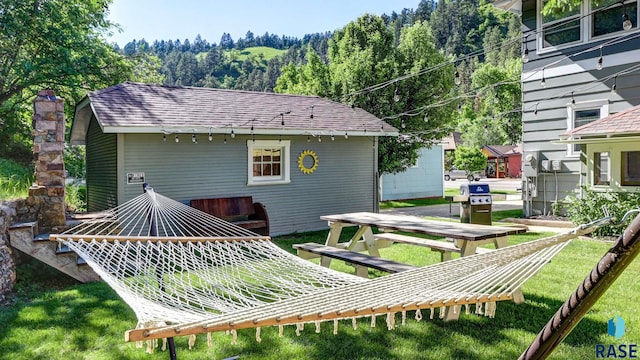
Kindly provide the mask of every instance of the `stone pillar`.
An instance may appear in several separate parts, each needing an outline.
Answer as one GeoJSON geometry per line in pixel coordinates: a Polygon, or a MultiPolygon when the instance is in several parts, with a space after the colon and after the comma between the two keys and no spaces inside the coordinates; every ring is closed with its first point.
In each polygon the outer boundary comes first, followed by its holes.
{"type": "Polygon", "coordinates": [[[39,228],[42,232],[49,232],[52,228],[65,225],[66,221],[65,210],[65,172],[63,160],[65,124],[63,100],[56,97],[52,90],[40,90],[34,102],[33,129],[33,149],[35,161],[35,183],[29,190],[29,197],[27,201],[29,205],[39,207],[37,219],[39,228]]]}

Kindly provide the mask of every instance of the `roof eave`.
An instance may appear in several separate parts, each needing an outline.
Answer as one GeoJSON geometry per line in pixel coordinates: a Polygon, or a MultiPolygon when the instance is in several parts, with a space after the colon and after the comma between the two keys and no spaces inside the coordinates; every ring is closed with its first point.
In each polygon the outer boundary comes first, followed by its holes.
{"type": "Polygon", "coordinates": [[[607,143],[622,142],[635,141],[640,140],[640,134],[624,134],[624,136],[619,136],[622,134],[603,134],[596,137],[576,137],[572,136],[562,137],[558,140],[551,141],[554,144],[588,144],[607,143]]]}
{"type": "Polygon", "coordinates": [[[509,11],[518,15],[522,15],[522,1],[520,0],[499,0],[493,2],[493,6],[504,10],[509,11]]]}
{"type": "Polygon", "coordinates": [[[91,105],[89,97],[85,96],[81,101],[76,104],[74,115],[74,119],[73,119],[70,131],[70,145],[86,145],[86,137],[89,125],[93,111],[91,105]]]}
{"type": "Polygon", "coordinates": [[[254,129],[253,132],[250,128],[220,127],[205,127],[201,126],[197,127],[161,127],[143,126],[137,127],[115,126],[106,126],[101,130],[105,133],[155,134],[175,135],[188,134],[212,134],[216,135],[221,134],[230,134],[233,130],[233,134],[242,135],[289,135],[336,136],[341,136],[346,134],[349,136],[389,136],[394,137],[399,136],[399,132],[395,131],[371,131],[343,129],[254,129]]]}

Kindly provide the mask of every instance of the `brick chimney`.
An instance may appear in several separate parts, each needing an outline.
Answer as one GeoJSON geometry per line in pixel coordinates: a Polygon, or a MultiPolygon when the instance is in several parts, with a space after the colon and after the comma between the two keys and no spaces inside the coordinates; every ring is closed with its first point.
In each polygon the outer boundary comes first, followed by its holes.
{"type": "Polygon", "coordinates": [[[37,218],[40,232],[48,232],[58,226],[64,226],[66,222],[65,209],[65,172],[63,159],[65,127],[64,108],[63,100],[56,97],[52,90],[41,90],[34,101],[33,130],[33,149],[35,161],[35,183],[29,190],[29,196],[27,200],[30,206],[39,207],[37,218]]]}

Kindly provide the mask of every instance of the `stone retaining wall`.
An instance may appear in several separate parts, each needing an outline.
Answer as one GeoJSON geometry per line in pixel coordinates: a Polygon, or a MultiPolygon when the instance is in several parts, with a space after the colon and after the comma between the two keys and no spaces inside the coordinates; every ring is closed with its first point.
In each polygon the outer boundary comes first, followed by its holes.
{"type": "Polygon", "coordinates": [[[11,224],[17,213],[15,202],[7,202],[3,203],[0,203],[0,304],[4,301],[5,295],[12,291],[16,278],[15,263],[12,255],[12,251],[9,245],[8,236],[9,225],[11,224]]]}

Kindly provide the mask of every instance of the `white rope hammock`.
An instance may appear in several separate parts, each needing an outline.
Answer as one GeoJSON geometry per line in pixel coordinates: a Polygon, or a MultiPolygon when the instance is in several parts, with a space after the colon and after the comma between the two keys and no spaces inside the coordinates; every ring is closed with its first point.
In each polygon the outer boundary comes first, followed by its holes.
{"type": "Polygon", "coordinates": [[[591,232],[594,228],[577,228],[567,233],[470,256],[369,280],[325,268],[286,252],[264,237],[165,197],[148,188],[147,192],[107,212],[101,217],[81,224],[51,238],[66,245],[81,256],[122,298],[134,311],[138,319],[138,327],[125,333],[127,341],[138,341],[221,331],[234,331],[244,328],[257,328],[257,340],[260,327],[279,325],[298,324],[297,333],[303,324],[313,322],[319,330],[320,322],[333,320],[336,332],[337,320],[371,316],[373,326],[376,315],[386,314],[389,328],[395,327],[395,313],[402,312],[403,323],[408,311],[415,310],[418,321],[422,316],[420,309],[438,310],[441,318],[446,310],[458,312],[461,306],[475,305],[475,313],[493,317],[496,301],[511,299],[524,282],[536,273],[574,237],[591,232]]]}

